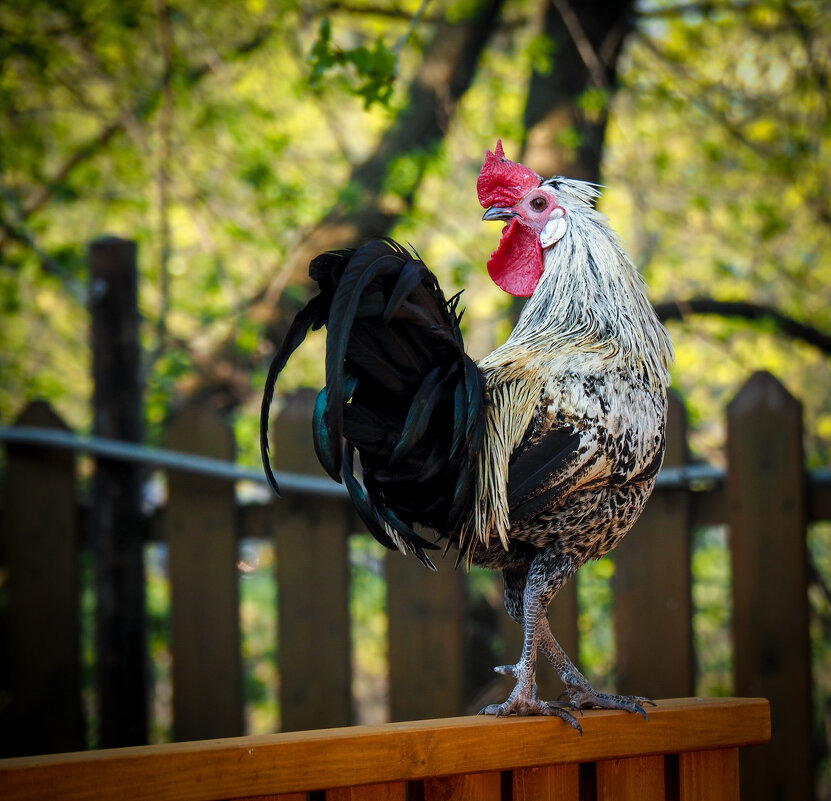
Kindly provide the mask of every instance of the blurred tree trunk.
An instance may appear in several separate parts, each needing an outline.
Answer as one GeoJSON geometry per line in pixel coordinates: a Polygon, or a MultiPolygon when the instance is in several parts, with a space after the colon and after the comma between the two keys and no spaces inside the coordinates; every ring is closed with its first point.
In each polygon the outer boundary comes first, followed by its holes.
{"type": "Polygon", "coordinates": [[[347,184],[350,190],[348,203],[342,201],[330,209],[291,257],[253,310],[256,317],[272,323],[280,312],[274,307],[285,284],[304,283],[307,279],[309,261],[327,249],[356,246],[368,238],[387,234],[397,221],[412,205],[425,168],[443,140],[459,102],[473,82],[480,57],[497,25],[503,0],[484,0],[469,18],[454,22],[444,20],[437,23],[434,37],[408,90],[408,103],[381,138],[373,154],[363,163],[354,168],[347,184]],[[395,195],[385,192],[385,183],[390,167],[400,158],[409,158],[418,168],[415,176],[401,194],[395,195]]]}
{"type": "Polygon", "coordinates": [[[627,36],[634,27],[633,0],[588,0],[578,3],[567,0],[544,0],[544,32],[551,41],[553,49],[551,68],[545,72],[534,71],[531,79],[524,117],[525,135],[522,160],[545,177],[560,175],[592,181],[598,181],[610,101],[617,84],[617,61],[627,36]]]}
{"type": "MultiPolygon", "coordinates": [[[[543,31],[550,41],[553,53],[549,70],[532,72],[524,116],[525,137],[522,146],[521,161],[545,177],[560,175],[595,182],[599,181],[603,146],[610,102],[617,83],[617,62],[626,38],[633,31],[635,16],[633,0],[588,0],[573,4],[566,0],[542,0],[543,31]]],[[[512,306],[513,318],[517,318],[525,301],[517,299],[512,306]]]]}
{"type": "Polygon", "coordinates": [[[469,18],[455,22],[444,20],[437,23],[433,40],[408,90],[409,102],[382,137],[374,153],[363,163],[354,168],[348,183],[352,190],[349,205],[340,203],[330,210],[302,244],[283,271],[290,271],[280,282],[301,283],[306,281],[309,261],[326,249],[356,246],[369,237],[387,234],[401,216],[411,207],[425,168],[443,140],[459,102],[473,82],[481,55],[497,25],[503,0],[484,0],[469,18]],[[417,174],[402,195],[386,197],[384,186],[391,164],[403,157],[410,157],[418,167],[417,174]]]}
{"type": "MultiPolygon", "coordinates": [[[[324,250],[354,246],[371,237],[386,235],[398,220],[411,207],[425,167],[443,140],[459,102],[473,82],[481,55],[497,26],[504,0],[482,0],[475,12],[460,21],[438,21],[432,41],[408,90],[408,103],[381,138],[373,154],[362,164],[355,166],[347,183],[349,202],[341,201],[327,212],[265,289],[252,299],[248,317],[264,325],[267,338],[279,344],[298,307],[282,296],[287,285],[307,283],[309,261],[324,250]],[[403,194],[391,196],[384,187],[389,168],[400,158],[411,158],[419,169],[403,194]]],[[[195,367],[201,374],[188,389],[188,397],[212,397],[219,408],[231,408],[244,400],[250,391],[250,365],[239,365],[232,337],[211,353],[196,358],[195,367]]]]}

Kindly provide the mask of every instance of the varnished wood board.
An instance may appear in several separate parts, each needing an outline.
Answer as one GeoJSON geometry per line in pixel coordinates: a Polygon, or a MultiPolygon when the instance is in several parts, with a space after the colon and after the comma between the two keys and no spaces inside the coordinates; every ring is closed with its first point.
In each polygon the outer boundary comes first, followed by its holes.
{"type": "Polygon", "coordinates": [[[650,712],[650,722],[618,711],[587,711],[581,719],[584,737],[555,718],[514,718],[466,717],[140,747],[0,761],[0,783],[5,801],[48,798],[54,801],[90,801],[115,797],[127,801],[202,801],[472,773],[739,746],[766,742],[770,736],[768,703],[763,699],[684,699],[659,702],[650,712]]]}

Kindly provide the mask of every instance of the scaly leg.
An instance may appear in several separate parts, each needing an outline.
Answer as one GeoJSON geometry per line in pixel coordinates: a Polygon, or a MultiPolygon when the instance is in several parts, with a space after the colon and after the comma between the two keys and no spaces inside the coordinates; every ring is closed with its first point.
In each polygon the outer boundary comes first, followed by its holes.
{"type": "Polygon", "coordinates": [[[552,634],[547,624],[546,630],[541,636],[539,648],[555,669],[566,686],[559,700],[569,708],[577,710],[594,707],[606,709],[617,709],[639,714],[648,720],[648,715],[641,704],[655,705],[653,701],[645,697],[616,695],[596,691],[581,672],[576,668],[552,634]]]}
{"type": "Polygon", "coordinates": [[[592,707],[618,709],[648,717],[641,704],[654,704],[644,697],[615,695],[596,691],[568,657],[551,632],[547,617],[547,608],[560,586],[574,574],[576,568],[571,562],[550,549],[538,555],[528,568],[523,567],[505,571],[505,606],[510,616],[524,628],[523,654],[517,664],[498,666],[495,671],[504,675],[513,675],[518,683],[504,704],[492,704],[481,711],[486,714],[537,714],[558,715],[580,731],[579,723],[565,709],[580,710],[592,707]],[[536,682],[536,656],[539,649],[555,669],[566,686],[557,704],[538,700],[536,682]]]}
{"type": "Polygon", "coordinates": [[[494,668],[498,672],[516,677],[516,685],[505,702],[488,706],[481,710],[481,714],[504,715],[543,715],[559,717],[581,732],[581,728],[575,717],[559,704],[542,701],[538,698],[535,680],[537,651],[548,628],[546,613],[548,600],[545,593],[539,592],[539,585],[551,583],[546,578],[548,564],[537,556],[528,570],[505,571],[505,588],[506,606],[511,616],[523,625],[524,634],[522,655],[516,665],[507,665],[494,668]]]}

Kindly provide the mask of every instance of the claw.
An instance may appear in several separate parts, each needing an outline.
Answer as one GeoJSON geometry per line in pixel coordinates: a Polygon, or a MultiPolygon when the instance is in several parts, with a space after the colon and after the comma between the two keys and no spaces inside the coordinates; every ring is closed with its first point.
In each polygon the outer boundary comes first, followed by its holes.
{"type": "Polygon", "coordinates": [[[617,709],[638,714],[648,721],[649,717],[642,704],[656,706],[655,702],[648,698],[636,696],[613,695],[596,691],[589,685],[584,686],[578,685],[568,685],[558,699],[570,709],[582,709],[594,707],[605,709],[617,709]]]}
{"type": "MultiPolygon", "coordinates": [[[[511,676],[515,678],[519,681],[521,672],[518,665],[509,664],[509,665],[494,666],[493,671],[502,675],[511,676]]],[[[532,703],[536,703],[538,700],[538,687],[535,681],[533,683],[530,692],[530,698],[532,703]]],[[[538,713],[529,713],[533,715],[538,713]]]]}

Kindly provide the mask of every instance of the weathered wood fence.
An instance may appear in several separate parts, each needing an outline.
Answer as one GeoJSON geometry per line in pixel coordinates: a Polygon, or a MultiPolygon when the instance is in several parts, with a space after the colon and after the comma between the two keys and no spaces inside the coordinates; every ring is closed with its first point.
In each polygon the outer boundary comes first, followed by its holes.
{"type": "MultiPolygon", "coordinates": [[[[694,695],[695,675],[691,617],[690,532],[695,525],[729,524],[732,557],[736,694],[770,698],[773,724],[772,744],[747,754],[744,784],[749,798],[811,798],[813,791],[813,752],[805,532],[808,521],[831,519],[831,488],[820,479],[810,480],[803,467],[800,407],[770,374],[754,374],[728,409],[728,479],[689,486],[682,474],[659,488],[640,522],[618,550],[614,589],[618,689],[662,698],[694,695]]],[[[361,529],[345,499],[294,495],[264,505],[239,505],[231,481],[169,470],[167,505],[141,522],[142,538],[168,542],[171,600],[175,738],[180,741],[242,734],[241,662],[239,644],[237,545],[239,538],[273,538],[277,552],[280,700],[284,731],[346,725],[352,722],[348,536],[361,529]]],[[[91,541],[82,533],[88,516],[76,500],[79,493],[75,458],[44,446],[8,443],[2,497],[3,566],[7,587],[6,639],[9,667],[4,732],[14,752],[31,753],[79,749],[84,741],[80,701],[78,563],[91,541]]],[[[472,694],[466,683],[466,575],[444,562],[436,575],[412,560],[391,552],[385,566],[388,585],[390,712],[392,721],[462,714],[472,694]]],[[[165,444],[179,450],[232,460],[235,446],[226,422],[205,408],[190,408],[170,422],[165,444]]],[[[274,426],[277,467],[311,471],[313,457],[308,446],[308,395],[301,393],[288,404],[274,426]]],[[[576,655],[576,597],[571,589],[555,601],[552,626],[576,655]]],[[[687,454],[683,408],[673,401],[667,466],[683,466],[687,454]]],[[[47,405],[35,402],[20,415],[18,425],[61,428],[63,424],[47,405]]],[[[506,659],[517,653],[517,633],[506,625],[506,659]]],[[[558,693],[541,669],[541,692],[558,693]]]]}
{"type": "Polygon", "coordinates": [[[8,801],[93,801],[116,798],[127,801],[326,801],[628,801],[739,801],[739,747],[766,742],[770,729],[768,703],[761,699],[694,699],[659,703],[649,724],[617,712],[591,711],[584,716],[584,738],[554,720],[537,718],[511,719],[456,718],[418,722],[106,750],[97,752],[0,760],[0,784],[8,801]]]}

